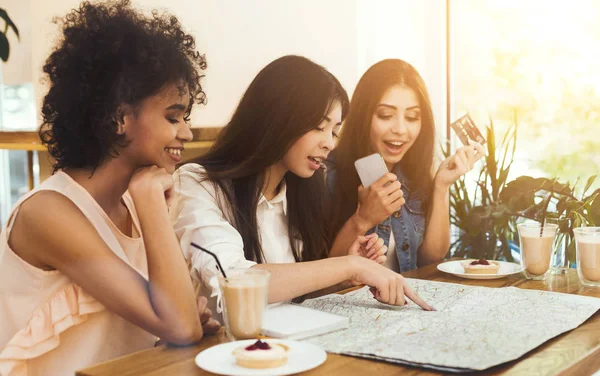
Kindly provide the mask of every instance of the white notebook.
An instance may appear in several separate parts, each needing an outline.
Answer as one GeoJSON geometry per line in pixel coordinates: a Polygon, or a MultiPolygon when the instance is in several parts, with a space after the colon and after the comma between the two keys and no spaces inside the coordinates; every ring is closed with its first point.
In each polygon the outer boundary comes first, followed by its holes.
{"type": "Polygon", "coordinates": [[[294,340],[298,340],[328,333],[348,328],[350,322],[349,318],[326,312],[320,311],[294,304],[278,304],[268,306],[263,318],[262,334],[269,337],[294,340]]]}

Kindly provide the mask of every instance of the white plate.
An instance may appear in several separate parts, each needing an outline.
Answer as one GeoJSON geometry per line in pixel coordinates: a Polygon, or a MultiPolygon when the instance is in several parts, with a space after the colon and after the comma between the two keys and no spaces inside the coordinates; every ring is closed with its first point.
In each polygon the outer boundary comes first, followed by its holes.
{"type": "Polygon", "coordinates": [[[455,261],[449,261],[438,265],[437,268],[439,270],[460,277],[470,279],[498,279],[510,275],[522,272],[523,268],[519,264],[501,261],[495,261],[499,263],[499,269],[497,274],[469,274],[465,273],[464,269],[460,263],[467,260],[457,260],[455,261]]]}
{"type": "Polygon", "coordinates": [[[320,365],[326,360],[327,354],[323,349],[309,343],[287,340],[275,340],[275,339],[262,340],[269,343],[280,343],[289,347],[288,362],[284,365],[276,368],[264,369],[253,369],[241,367],[236,364],[236,360],[232,353],[234,349],[240,346],[249,346],[257,340],[248,340],[225,343],[209,348],[199,353],[195,359],[195,363],[202,369],[216,374],[225,375],[253,376],[258,375],[287,375],[307,371],[320,365]]]}

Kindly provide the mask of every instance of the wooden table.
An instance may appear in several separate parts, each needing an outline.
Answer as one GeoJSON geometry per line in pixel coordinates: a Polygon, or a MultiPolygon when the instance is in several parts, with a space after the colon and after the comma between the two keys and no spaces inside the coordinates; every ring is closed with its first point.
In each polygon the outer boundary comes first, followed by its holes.
{"type": "MultiPolygon", "coordinates": [[[[549,341],[517,360],[477,373],[483,375],[589,375],[600,369],[600,312],[598,312],[581,326],[549,341]]],[[[79,376],[130,375],[166,376],[175,375],[212,375],[197,367],[194,362],[195,355],[205,349],[226,341],[222,332],[219,335],[205,338],[199,345],[183,348],[172,348],[164,346],[136,353],[76,372],[79,376]]],[[[589,296],[600,297],[600,289],[584,287],[580,284],[575,270],[569,270],[569,274],[552,276],[546,281],[528,281],[519,275],[496,280],[467,280],[445,274],[437,270],[435,265],[429,265],[403,274],[407,277],[491,287],[515,286],[520,288],[559,292],[589,296]]],[[[302,375],[376,375],[380,376],[395,375],[439,375],[439,373],[419,368],[401,366],[382,362],[332,354],[328,354],[326,363],[302,375]]]]}
{"type": "MultiPolygon", "coordinates": [[[[46,151],[46,147],[40,141],[37,131],[0,131],[0,149],[13,150],[23,150],[27,152],[28,185],[30,190],[34,188],[34,174],[33,170],[34,162],[34,152],[46,151]]],[[[189,150],[204,149],[208,149],[212,144],[216,138],[221,128],[215,127],[206,127],[202,128],[192,128],[193,140],[185,144],[185,148],[189,150]]]]}

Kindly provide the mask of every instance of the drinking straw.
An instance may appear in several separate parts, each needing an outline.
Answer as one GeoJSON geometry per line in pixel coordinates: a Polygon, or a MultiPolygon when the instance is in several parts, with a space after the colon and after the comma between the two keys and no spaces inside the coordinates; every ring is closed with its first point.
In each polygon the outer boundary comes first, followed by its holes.
{"type": "Polygon", "coordinates": [[[217,256],[212,252],[200,246],[193,242],[191,242],[191,245],[196,248],[207,253],[212,256],[216,260],[218,267],[219,270],[222,274],[224,278],[227,278],[226,274],[217,256]]]}

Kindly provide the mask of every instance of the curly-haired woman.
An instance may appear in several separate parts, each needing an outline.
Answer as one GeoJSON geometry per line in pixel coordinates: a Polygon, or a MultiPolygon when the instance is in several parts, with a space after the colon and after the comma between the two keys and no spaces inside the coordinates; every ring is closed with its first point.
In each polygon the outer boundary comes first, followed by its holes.
{"type": "Polygon", "coordinates": [[[76,369],[152,346],[158,337],[177,344],[187,344],[200,340],[204,333],[214,331],[219,327],[205,308],[206,298],[196,300],[186,264],[168,218],[167,203],[173,184],[172,176],[184,145],[192,136],[186,121],[193,103],[203,103],[206,98],[199,81],[206,61],[195,49],[194,38],[184,32],[176,17],[155,12],[146,16],[132,8],[127,0],[92,4],[85,2],[61,20],[62,38],[43,66],[51,85],[42,107],[43,121],[40,136],[54,160],[55,174],[17,203],[0,238],[0,374],[35,374],[72,375],[76,369]]]}

